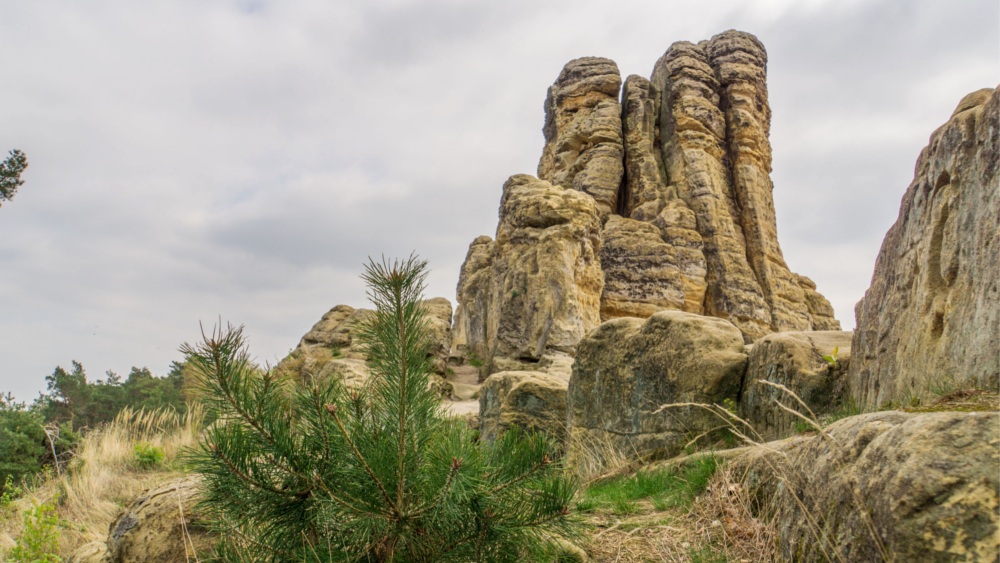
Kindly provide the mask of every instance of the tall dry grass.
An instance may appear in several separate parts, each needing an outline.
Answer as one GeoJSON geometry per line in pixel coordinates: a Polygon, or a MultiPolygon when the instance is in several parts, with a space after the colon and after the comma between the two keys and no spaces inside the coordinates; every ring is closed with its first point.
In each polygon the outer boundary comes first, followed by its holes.
{"type": "Polygon", "coordinates": [[[184,448],[194,445],[198,441],[204,418],[204,410],[199,404],[190,404],[183,415],[170,408],[151,411],[123,409],[111,423],[84,434],[73,459],[59,477],[49,473],[44,477],[26,481],[24,495],[12,505],[11,509],[0,517],[0,552],[12,548],[22,531],[23,513],[35,504],[44,503],[54,506],[64,524],[60,530],[60,554],[65,561],[76,548],[93,541],[103,541],[107,538],[109,525],[123,507],[144,490],[182,475],[184,471],[179,456],[184,448]],[[136,444],[143,444],[162,449],[164,457],[159,467],[144,469],[136,456],[136,444]]]}

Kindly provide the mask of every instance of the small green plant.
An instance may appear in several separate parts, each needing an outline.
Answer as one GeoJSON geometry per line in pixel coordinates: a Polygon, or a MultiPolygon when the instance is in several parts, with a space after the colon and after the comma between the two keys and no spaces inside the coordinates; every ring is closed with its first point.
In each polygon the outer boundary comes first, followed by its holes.
{"type": "Polygon", "coordinates": [[[659,511],[671,506],[689,506],[698,494],[704,491],[719,465],[718,460],[712,455],[698,457],[680,469],[672,467],[658,470],[637,473],[633,475],[600,482],[591,486],[585,491],[581,502],[591,501],[598,504],[610,504],[615,512],[624,513],[625,503],[650,498],[659,511]]]}
{"type": "Polygon", "coordinates": [[[135,444],[134,449],[135,453],[134,458],[136,466],[141,469],[150,469],[158,467],[164,460],[165,454],[162,448],[154,446],[148,443],[142,442],[135,444]]]}
{"type": "Polygon", "coordinates": [[[738,406],[734,400],[730,398],[723,399],[723,401],[721,406],[727,411],[732,414],[737,414],[738,406]]]}
{"type": "Polygon", "coordinates": [[[475,391],[471,396],[472,399],[477,400],[479,399],[479,391],[475,391]]]}
{"type": "Polygon", "coordinates": [[[638,512],[638,507],[635,503],[624,498],[614,498],[611,503],[613,512],[619,515],[629,515],[638,512]]]}
{"type": "Polygon", "coordinates": [[[12,507],[12,503],[20,497],[24,492],[22,488],[15,483],[12,475],[8,474],[2,490],[2,494],[0,494],[0,513],[6,514],[9,513],[12,507]]]}
{"type": "Polygon", "coordinates": [[[24,529],[15,546],[6,555],[7,560],[29,563],[59,563],[61,560],[58,553],[60,519],[53,506],[46,504],[37,504],[24,514],[24,529]]]}
{"type": "Polygon", "coordinates": [[[825,355],[821,357],[828,362],[831,368],[836,368],[838,363],[838,357],[839,347],[835,347],[831,355],[825,355]]]}
{"type": "Polygon", "coordinates": [[[581,500],[577,502],[575,506],[578,511],[583,513],[590,512],[597,508],[600,504],[597,500],[589,498],[581,500]]]}
{"type": "Polygon", "coordinates": [[[469,362],[471,366],[478,367],[483,367],[484,363],[478,356],[474,351],[469,354],[469,362]]]}

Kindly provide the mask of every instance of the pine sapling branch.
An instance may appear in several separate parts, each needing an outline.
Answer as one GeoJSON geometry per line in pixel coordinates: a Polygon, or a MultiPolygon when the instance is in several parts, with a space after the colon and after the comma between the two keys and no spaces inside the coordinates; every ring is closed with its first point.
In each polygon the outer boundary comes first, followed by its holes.
{"type": "Polygon", "coordinates": [[[361,463],[367,473],[377,486],[383,497],[390,507],[398,520],[402,516],[399,509],[393,502],[381,482],[375,474],[362,454],[355,444],[341,421],[337,413],[338,409],[336,404],[329,404],[324,407],[329,414],[333,416],[335,423],[356,457],[361,463]]]}

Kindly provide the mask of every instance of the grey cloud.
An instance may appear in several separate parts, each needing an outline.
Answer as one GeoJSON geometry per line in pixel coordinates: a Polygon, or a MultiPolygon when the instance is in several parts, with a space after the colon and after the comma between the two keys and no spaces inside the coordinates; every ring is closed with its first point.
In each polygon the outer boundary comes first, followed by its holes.
{"type": "Polygon", "coordinates": [[[364,290],[357,276],[367,255],[404,255],[415,249],[432,263],[429,293],[453,298],[459,266],[473,237],[494,234],[501,185],[513,173],[533,173],[541,150],[544,92],[567,60],[591,54],[615,59],[623,72],[645,75],[673,40],[700,40],[732,27],[757,33],[768,47],[776,207],[783,250],[792,269],[814,278],[848,328],[853,325],[853,305],[867,287],[881,238],[895,218],[917,154],[965,92],[997,84],[997,5],[991,1],[957,3],[885,1],[857,2],[634,2],[625,7],[604,2],[365,2],[210,0],[130,2],[99,0],[71,4],[40,0],[7,6],[0,24],[0,62],[6,73],[0,93],[0,151],[21,147],[32,161],[22,193],[0,211],[0,389],[31,398],[55,366],[78,358],[93,375],[145,365],[163,374],[181,342],[197,338],[198,320],[246,322],[253,349],[265,360],[284,354],[327,308],[337,303],[364,304],[364,290]]]}

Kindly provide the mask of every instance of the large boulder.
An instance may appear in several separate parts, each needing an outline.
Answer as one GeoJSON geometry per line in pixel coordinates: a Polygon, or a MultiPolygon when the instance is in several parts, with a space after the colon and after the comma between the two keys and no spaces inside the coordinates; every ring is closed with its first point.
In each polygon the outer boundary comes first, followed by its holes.
{"type": "Polygon", "coordinates": [[[926,398],[939,388],[971,386],[1000,390],[1000,198],[997,191],[1000,144],[1000,90],[983,89],[965,97],[945,125],[936,130],[917,161],[915,177],[903,197],[898,220],[887,233],[878,257],[870,287],[856,307],[857,327],[854,334],[850,387],[856,401],[869,409],[914,397],[926,398]]]}
{"type": "Polygon", "coordinates": [[[822,332],[791,332],[770,334],[754,343],[749,354],[747,371],[744,376],[739,403],[739,415],[753,426],[754,430],[764,439],[771,440],[790,434],[796,424],[804,421],[778,406],[778,402],[808,417],[816,417],[818,423],[827,415],[843,407],[847,371],[850,364],[852,332],[826,331],[822,332]],[[763,382],[782,385],[798,396],[808,408],[804,407],[784,391],[763,382]],[[836,361],[832,364],[822,357],[833,357],[836,349],[836,361]]]}
{"type": "Polygon", "coordinates": [[[560,443],[564,441],[566,433],[566,397],[569,378],[538,371],[506,371],[492,374],[483,384],[479,391],[480,408],[479,413],[481,439],[492,441],[512,427],[517,427],[527,431],[543,432],[560,443]]]}
{"type": "Polygon", "coordinates": [[[526,175],[514,175],[504,185],[496,241],[489,242],[480,237],[470,248],[458,290],[459,312],[455,321],[460,344],[473,359],[483,363],[484,375],[511,368],[500,366],[505,359],[534,364],[551,354],[572,354],[580,338],[600,322],[599,305],[603,282],[598,255],[600,244],[600,220],[593,198],[582,192],[559,187],[526,175]]]}
{"type": "Polygon", "coordinates": [[[661,409],[664,404],[683,403],[722,404],[728,399],[735,402],[747,361],[742,334],[735,326],[725,320],[677,311],[661,311],[647,319],[623,318],[608,321],[587,335],[579,344],[567,395],[568,453],[572,463],[590,465],[604,462],[602,450],[612,453],[668,456],[678,453],[687,441],[720,425],[719,419],[707,410],[693,405],[661,409]]]}
{"type": "Polygon", "coordinates": [[[616,210],[619,187],[622,181],[624,152],[622,136],[621,111],[617,96],[622,83],[617,65],[609,59],[594,57],[584,57],[567,63],[554,83],[549,89],[545,104],[544,149],[538,167],[538,177],[555,185],[583,192],[593,197],[599,214],[604,217],[616,210]]]}
{"type": "Polygon", "coordinates": [[[754,448],[733,460],[730,467],[756,489],[756,500],[771,511],[777,528],[779,560],[806,563],[826,561],[906,561],[911,563],[968,562],[996,562],[1000,556],[1000,526],[997,508],[1000,503],[1000,469],[996,445],[1000,443],[1000,415],[996,412],[942,412],[915,414],[892,411],[850,417],[827,427],[825,435],[795,438],[754,448]]]}
{"type": "MultiPolygon", "coordinates": [[[[111,563],[184,563],[208,556],[215,540],[197,506],[201,489],[200,477],[185,477],[174,480],[145,492],[127,506],[110,525],[107,543],[107,550],[111,563]]],[[[85,554],[81,552],[81,562],[85,554]]]]}

